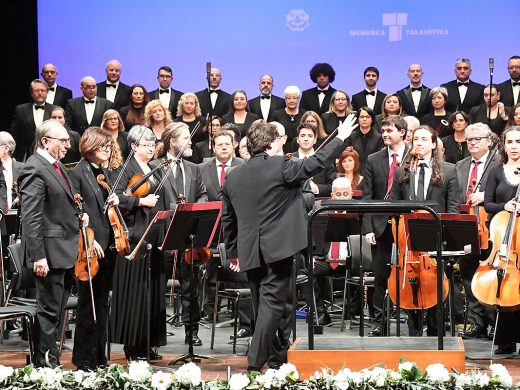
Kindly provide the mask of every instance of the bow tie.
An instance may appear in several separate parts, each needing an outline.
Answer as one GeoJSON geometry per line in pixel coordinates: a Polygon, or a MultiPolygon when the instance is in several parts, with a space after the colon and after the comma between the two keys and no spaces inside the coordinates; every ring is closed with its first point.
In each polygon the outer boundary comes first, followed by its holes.
{"type": "Polygon", "coordinates": [[[115,84],[111,84],[107,83],[106,86],[107,88],[110,87],[116,88],[117,86],[115,84]]]}
{"type": "Polygon", "coordinates": [[[260,98],[263,99],[269,99],[272,97],[269,95],[261,95],[260,98]]]}
{"type": "Polygon", "coordinates": [[[218,93],[219,95],[221,91],[218,89],[216,90],[210,90],[210,94],[215,93],[218,95],[218,93]]]}
{"type": "Polygon", "coordinates": [[[53,91],[54,92],[55,91],[55,87],[50,87],[49,86],[48,91],[53,91]]]}
{"type": "Polygon", "coordinates": [[[92,103],[93,105],[94,101],[95,100],[84,100],[84,103],[87,104],[91,104],[92,103]]]}
{"type": "Polygon", "coordinates": [[[365,90],[365,95],[370,95],[375,96],[375,91],[369,91],[365,90]]]}
{"type": "Polygon", "coordinates": [[[515,87],[516,86],[520,86],[520,82],[512,82],[512,86],[515,87]]]}
{"type": "Polygon", "coordinates": [[[161,94],[165,93],[169,93],[169,89],[160,89],[159,92],[161,94]]]}
{"type": "Polygon", "coordinates": [[[457,84],[458,87],[463,86],[469,87],[469,82],[465,81],[467,82],[462,82],[458,81],[457,84]]]}
{"type": "Polygon", "coordinates": [[[44,105],[36,105],[33,107],[37,110],[40,109],[44,110],[44,105]]]}
{"type": "Polygon", "coordinates": [[[325,93],[329,90],[327,89],[321,89],[317,88],[318,94],[322,94],[320,93],[327,94],[325,93]]]}
{"type": "Polygon", "coordinates": [[[411,92],[417,91],[421,92],[422,90],[422,86],[420,87],[415,87],[417,88],[412,87],[411,90],[411,92]]]}

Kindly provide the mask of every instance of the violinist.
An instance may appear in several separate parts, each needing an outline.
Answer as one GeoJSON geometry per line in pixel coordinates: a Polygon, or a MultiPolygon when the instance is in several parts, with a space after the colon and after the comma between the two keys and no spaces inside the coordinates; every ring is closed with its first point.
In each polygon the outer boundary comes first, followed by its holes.
{"type": "MultiPolygon", "coordinates": [[[[79,163],[70,173],[71,182],[83,199],[83,207],[90,217],[90,226],[93,230],[95,239],[92,250],[98,259],[99,269],[95,276],[91,277],[93,294],[90,293],[90,282],[77,280],[78,296],[77,318],[75,332],[74,348],[72,358],[73,364],[85,371],[108,365],[105,354],[106,336],[106,324],[108,316],[108,301],[112,283],[113,269],[115,258],[115,252],[110,248],[114,243],[113,233],[104,209],[108,196],[108,191],[99,184],[96,179],[98,175],[103,175],[109,183],[110,173],[105,167],[110,158],[114,141],[109,131],[96,127],[89,127],[83,134],[80,140],[79,149],[83,158],[79,163]],[[93,305],[95,307],[96,321],[94,323],[93,305]]],[[[117,204],[119,199],[114,192],[107,201],[117,204]]]]}
{"type": "MultiPolygon", "coordinates": [[[[164,187],[166,206],[171,209],[175,207],[179,195],[183,195],[187,203],[193,203],[208,202],[206,188],[203,183],[199,166],[184,159],[192,154],[189,126],[181,122],[175,122],[167,126],[162,138],[164,146],[164,150],[159,150],[160,159],[152,162],[151,166],[157,166],[161,160],[167,159],[171,161],[173,171],[169,173],[167,182],[164,187]]],[[[182,321],[185,327],[185,343],[188,343],[189,327],[192,326],[192,344],[199,347],[202,343],[198,335],[198,324],[200,317],[198,282],[198,264],[194,264],[194,272],[192,276],[192,288],[190,292],[190,265],[183,261],[184,254],[180,253],[177,263],[180,277],[182,301],[182,321]],[[190,322],[190,309],[191,313],[191,325],[190,322]],[[190,306],[190,299],[193,304],[190,306]]],[[[164,175],[170,167],[169,165],[163,171],[164,175]]]]}
{"type": "MultiPolygon", "coordinates": [[[[494,155],[485,172],[484,171],[486,164],[491,157],[489,148],[492,144],[491,137],[491,130],[486,124],[478,123],[467,126],[465,130],[465,136],[470,156],[456,163],[456,170],[461,189],[459,202],[471,206],[484,206],[484,192],[489,173],[499,162],[499,155],[494,155]],[[474,187],[478,184],[478,188],[474,187]]],[[[479,265],[479,260],[485,260],[475,256],[464,256],[459,263],[467,304],[469,329],[459,335],[465,339],[476,338],[487,338],[487,325],[494,326],[494,318],[493,313],[486,309],[474,296],[471,290],[471,282],[474,274],[479,265]]]]}
{"type": "MultiPolygon", "coordinates": [[[[490,221],[496,213],[505,210],[510,212],[514,211],[515,205],[518,200],[515,197],[518,185],[520,185],[520,175],[517,173],[520,167],[520,126],[513,126],[506,129],[501,136],[501,148],[500,152],[501,164],[495,167],[490,171],[485,190],[484,205],[490,221]]],[[[516,350],[516,343],[520,341],[520,311],[507,312],[503,311],[499,313],[499,318],[495,332],[495,345],[499,346],[495,351],[496,355],[514,353],[516,350]]]]}
{"type": "MultiPolygon", "coordinates": [[[[437,202],[436,212],[445,213],[459,213],[459,205],[460,190],[454,165],[443,161],[438,149],[437,132],[428,126],[419,126],[414,132],[412,138],[412,159],[417,160],[411,162],[410,167],[400,167],[395,173],[391,196],[392,200],[427,200],[437,202]]],[[[422,310],[409,310],[408,315],[409,336],[422,336],[423,330],[423,315],[422,310]]],[[[427,336],[433,336],[437,335],[435,320],[435,307],[428,310],[427,336]]]]}
{"type": "MultiPolygon", "coordinates": [[[[147,332],[147,320],[146,268],[145,254],[143,250],[131,261],[117,254],[114,273],[111,318],[111,333],[113,342],[123,344],[126,358],[133,360],[142,360],[146,356],[147,332]]],[[[128,238],[132,251],[136,246],[157,210],[165,210],[163,191],[155,195],[155,190],[161,179],[161,174],[157,171],[153,173],[136,189],[129,194],[124,193],[128,186],[137,178],[151,172],[153,167],[149,164],[155,153],[156,137],[150,129],[137,124],[128,133],[128,142],[135,151],[115,188],[120,201],[120,208],[128,211],[125,221],[129,231],[128,238]]],[[[148,242],[152,244],[151,259],[151,278],[150,293],[151,297],[150,340],[150,347],[158,347],[166,344],[166,314],[164,265],[161,252],[156,248],[162,240],[164,232],[160,230],[157,237],[150,237],[148,242]]],[[[154,350],[150,350],[150,360],[157,360],[163,358],[154,350]]]]}
{"type": "MultiPolygon", "coordinates": [[[[363,200],[379,200],[388,199],[396,170],[408,151],[408,146],[404,141],[407,130],[407,122],[400,117],[389,117],[382,120],[382,138],[385,148],[368,156],[365,170],[363,190],[363,200]]],[[[363,230],[366,242],[371,245],[375,281],[374,294],[374,304],[375,326],[373,330],[369,332],[369,336],[384,336],[383,317],[383,302],[387,288],[388,278],[390,274],[390,261],[393,239],[391,226],[388,222],[390,215],[369,215],[364,218],[363,230]]]]}

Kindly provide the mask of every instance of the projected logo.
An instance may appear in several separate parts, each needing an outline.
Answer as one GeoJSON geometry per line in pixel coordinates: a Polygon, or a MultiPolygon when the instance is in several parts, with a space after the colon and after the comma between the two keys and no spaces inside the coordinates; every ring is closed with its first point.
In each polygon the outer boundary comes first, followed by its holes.
{"type": "Polygon", "coordinates": [[[401,41],[402,39],[402,32],[403,26],[406,26],[408,17],[408,13],[386,13],[382,15],[382,26],[388,26],[388,39],[390,42],[401,41]]]}
{"type": "Polygon", "coordinates": [[[295,31],[302,31],[309,26],[309,19],[310,19],[309,15],[305,10],[301,9],[292,9],[286,16],[286,24],[290,30],[295,31]]]}

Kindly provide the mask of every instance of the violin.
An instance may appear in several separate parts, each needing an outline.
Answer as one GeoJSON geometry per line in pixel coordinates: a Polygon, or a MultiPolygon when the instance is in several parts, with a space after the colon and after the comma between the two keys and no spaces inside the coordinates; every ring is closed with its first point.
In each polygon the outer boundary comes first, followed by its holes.
{"type": "MultiPolygon", "coordinates": [[[[111,226],[114,233],[115,243],[116,248],[118,252],[121,256],[127,256],[130,252],[130,246],[128,238],[128,229],[118,206],[117,205],[109,204],[107,208],[107,215],[111,226]]],[[[105,175],[99,174],[96,179],[98,183],[110,193],[111,189],[105,180],[105,175]]]]}
{"type": "Polygon", "coordinates": [[[74,197],[79,213],[78,212],[80,227],[78,253],[74,269],[74,271],[76,278],[82,281],[87,281],[91,282],[91,280],[97,273],[99,269],[98,259],[92,249],[94,242],[94,233],[92,229],[83,225],[83,210],[82,199],[79,194],[75,194],[74,197]]]}
{"type": "Polygon", "coordinates": [[[148,178],[161,168],[168,166],[172,161],[165,159],[159,163],[156,167],[146,174],[137,173],[131,177],[128,183],[127,187],[124,192],[125,195],[130,196],[139,197],[143,197],[147,196],[150,192],[151,188],[148,178]]]}
{"type": "MultiPolygon", "coordinates": [[[[483,250],[487,250],[489,246],[489,230],[487,226],[488,215],[485,210],[483,206],[476,205],[474,206],[464,205],[460,205],[461,211],[470,215],[475,215],[477,220],[478,232],[480,248],[483,250]]],[[[475,193],[476,191],[476,181],[475,179],[471,182],[475,193]]]]}

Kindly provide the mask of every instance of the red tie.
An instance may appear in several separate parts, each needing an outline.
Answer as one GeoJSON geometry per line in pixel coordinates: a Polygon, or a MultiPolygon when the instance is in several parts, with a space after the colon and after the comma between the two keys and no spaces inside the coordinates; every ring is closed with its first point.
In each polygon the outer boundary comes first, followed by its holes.
{"type": "Polygon", "coordinates": [[[55,168],[57,172],[60,176],[62,180],[66,187],[70,190],[70,187],[68,182],[59,165],[57,162],[55,162],[52,164],[54,168],[55,168]]]}
{"type": "MultiPolygon", "coordinates": [[[[336,260],[340,258],[340,243],[338,242],[332,242],[331,245],[331,260],[336,260]]],[[[336,269],[339,265],[339,263],[337,262],[330,262],[330,266],[332,269],[336,269]]]]}
{"type": "Polygon", "coordinates": [[[398,165],[397,160],[397,153],[393,153],[393,159],[391,164],[390,167],[387,185],[387,193],[389,192],[392,186],[393,181],[394,177],[395,171],[398,165]]]}
{"type": "Polygon", "coordinates": [[[476,160],[472,161],[474,165],[470,175],[469,182],[466,195],[466,203],[468,203],[471,195],[472,194],[477,181],[478,167],[480,163],[480,161],[474,161],[476,160]]]}
{"type": "Polygon", "coordinates": [[[221,164],[220,167],[221,167],[219,183],[221,188],[223,187],[226,176],[226,169],[225,171],[226,166],[225,164],[221,164]]]}

